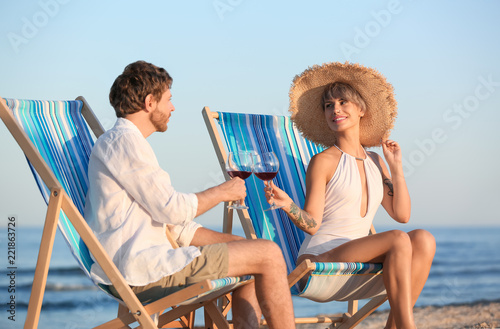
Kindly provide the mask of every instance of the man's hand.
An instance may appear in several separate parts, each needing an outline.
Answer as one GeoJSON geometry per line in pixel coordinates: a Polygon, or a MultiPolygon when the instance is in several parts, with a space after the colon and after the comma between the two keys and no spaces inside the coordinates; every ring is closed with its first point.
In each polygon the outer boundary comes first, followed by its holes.
{"type": "Polygon", "coordinates": [[[245,198],[246,194],[246,189],[244,180],[238,177],[235,177],[230,180],[223,183],[218,186],[222,191],[223,199],[222,201],[228,202],[230,201],[241,200],[245,198]]]}
{"type": "Polygon", "coordinates": [[[196,216],[201,215],[221,202],[226,202],[239,200],[243,200],[246,195],[246,189],[245,185],[244,180],[236,177],[219,185],[206,190],[202,192],[196,193],[198,200],[198,207],[196,216]]]}

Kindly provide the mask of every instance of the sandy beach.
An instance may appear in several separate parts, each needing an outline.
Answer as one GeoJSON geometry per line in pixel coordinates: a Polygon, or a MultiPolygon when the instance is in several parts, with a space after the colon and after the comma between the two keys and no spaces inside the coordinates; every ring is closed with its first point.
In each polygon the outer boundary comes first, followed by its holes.
{"type": "MultiPolygon", "coordinates": [[[[460,329],[483,328],[500,328],[500,300],[493,302],[480,302],[472,304],[455,305],[451,305],[439,307],[431,306],[419,308],[415,308],[414,312],[417,328],[422,329],[460,329]]],[[[388,315],[388,310],[381,312],[376,312],[362,322],[356,329],[383,329],[388,315]]],[[[322,324],[311,324],[307,325],[297,325],[297,329],[319,329],[328,328],[328,325],[322,324]]]]}
{"type": "MultiPolygon", "coordinates": [[[[452,305],[440,307],[435,307],[431,306],[414,309],[414,315],[417,328],[428,329],[454,329],[477,328],[499,328],[500,322],[500,302],[482,302],[482,303],[458,305],[452,305]]],[[[388,311],[375,313],[356,328],[363,329],[368,329],[383,328],[387,317],[388,311]]]]}

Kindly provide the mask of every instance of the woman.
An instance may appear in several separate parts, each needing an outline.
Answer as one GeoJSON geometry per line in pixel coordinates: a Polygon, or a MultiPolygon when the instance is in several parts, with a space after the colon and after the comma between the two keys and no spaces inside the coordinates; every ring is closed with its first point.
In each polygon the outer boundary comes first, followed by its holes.
{"type": "Polygon", "coordinates": [[[290,91],[290,108],[292,119],[305,137],[329,148],[311,158],[306,177],[306,197],[304,208],[300,209],[286,193],[271,183],[266,189],[266,197],[269,203],[274,202],[284,210],[295,225],[309,234],[302,246],[296,263],[309,259],[314,262],[362,262],[383,263],[383,278],[391,308],[386,328],[414,328],[413,307],[427,279],[435,252],[435,239],[428,231],[416,230],[407,233],[397,230],[368,235],[377,208],[381,204],[391,217],[402,224],[410,220],[411,202],[403,174],[401,150],[398,143],[387,139],[396,115],[396,105],[392,87],[381,74],[374,70],[355,64],[330,63],[310,68],[295,78],[290,91]],[[375,152],[366,152],[365,148],[381,145],[388,165],[375,152]]]}

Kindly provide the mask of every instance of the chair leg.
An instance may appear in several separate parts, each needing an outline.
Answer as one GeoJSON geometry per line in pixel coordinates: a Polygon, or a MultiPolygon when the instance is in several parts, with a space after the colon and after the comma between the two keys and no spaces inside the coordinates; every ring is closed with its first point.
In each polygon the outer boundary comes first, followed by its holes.
{"type": "Polygon", "coordinates": [[[173,309],[163,314],[159,317],[158,328],[173,328],[194,329],[195,314],[196,310],[200,308],[200,305],[196,304],[194,305],[189,305],[171,308],[173,309]]]}
{"type": "Polygon", "coordinates": [[[195,317],[195,311],[194,311],[190,313],[188,317],[188,325],[190,329],[194,329],[195,317]]]}
{"type": "Polygon", "coordinates": [[[205,329],[215,329],[217,328],[209,315],[207,310],[208,309],[204,308],[204,317],[205,329]]]}
{"type": "MultiPolygon", "coordinates": [[[[120,303],[119,302],[117,318],[118,317],[120,317],[129,313],[130,311],[127,306],[120,303]]],[[[158,319],[161,312],[155,314],[150,316],[152,317],[154,323],[156,324],[158,323],[158,319]]]]}
{"type": "Polygon", "coordinates": [[[350,300],[348,303],[348,312],[350,315],[354,315],[358,310],[358,300],[350,300]]]}
{"type": "Polygon", "coordinates": [[[373,298],[357,312],[339,325],[334,328],[338,329],[342,329],[353,328],[356,326],[373,312],[381,305],[387,300],[387,295],[384,295],[373,298]]]}
{"type": "Polygon", "coordinates": [[[179,321],[183,327],[183,328],[194,329],[195,311],[193,311],[188,314],[180,318],[179,321]]]}
{"type": "Polygon", "coordinates": [[[120,303],[119,302],[118,309],[117,317],[120,317],[128,313],[129,313],[129,311],[128,307],[120,303]]]}
{"type": "Polygon", "coordinates": [[[193,311],[181,317],[180,317],[178,321],[178,322],[182,327],[183,328],[190,329],[194,329],[194,323],[195,315],[195,311],[193,311]]]}
{"type": "Polygon", "coordinates": [[[205,308],[205,329],[231,329],[230,325],[227,320],[222,314],[217,306],[215,300],[205,305],[204,310],[205,308]]]}
{"type": "Polygon", "coordinates": [[[224,296],[220,297],[217,301],[217,305],[219,309],[220,309],[223,316],[227,318],[227,314],[228,314],[232,307],[232,296],[231,294],[227,294],[224,296]]]}
{"type": "Polygon", "coordinates": [[[190,329],[194,329],[195,311],[193,311],[181,316],[176,320],[159,326],[159,328],[177,328],[190,329]]]}
{"type": "Polygon", "coordinates": [[[57,190],[53,190],[49,200],[43,233],[34,276],[31,294],[29,301],[27,317],[24,326],[25,329],[32,329],[37,328],[45,289],[53,247],[58,221],[62,203],[62,194],[57,190]]]}

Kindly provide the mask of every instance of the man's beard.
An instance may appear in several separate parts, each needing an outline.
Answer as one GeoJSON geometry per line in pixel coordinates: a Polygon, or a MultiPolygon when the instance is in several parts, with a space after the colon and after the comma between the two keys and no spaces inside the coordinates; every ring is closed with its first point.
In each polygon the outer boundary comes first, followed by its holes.
{"type": "Polygon", "coordinates": [[[150,113],[150,120],[153,125],[158,132],[164,132],[168,129],[167,128],[168,115],[162,113],[157,110],[154,111],[150,113]]]}

